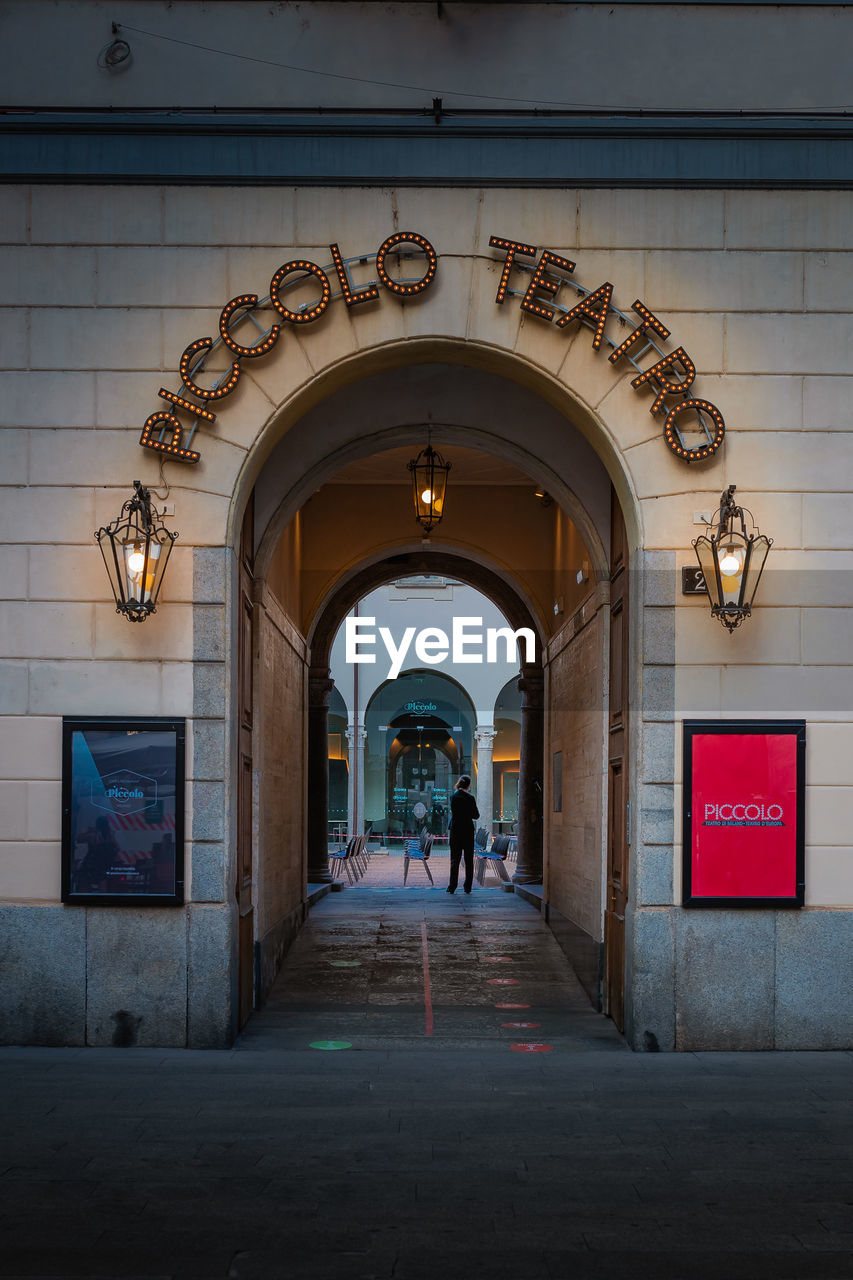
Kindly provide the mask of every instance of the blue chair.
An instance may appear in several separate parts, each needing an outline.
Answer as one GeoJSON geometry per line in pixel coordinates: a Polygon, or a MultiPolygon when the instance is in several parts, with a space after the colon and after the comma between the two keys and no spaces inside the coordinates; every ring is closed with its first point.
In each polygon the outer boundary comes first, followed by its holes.
{"type": "Polygon", "coordinates": [[[434,836],[428,833],[422,841],[417,837],[407,838],[404,842],[404,888],[406,884],[411,861],[417,861],[422,863],[431,884],[435,884],[428,863],[434,836]]]}
{"type": "Polygon", "coordinates": [[[498,835],[493,838],[491,850],[478,851],[475,846],[475,869],[479,884],[484,885],[486,869],[490,867],[494,872],[500,882],[510,883],[510,878],[505,866],[505,862],[509,852],[510,837],[506,835],[498,835]]]}
{"type": "Polygon", "coordinates": [[[353,836],[344,848],[330,852],[328,856],[334,882],[342,867],[345,870],[350,883],[354,884],[358,876],[358,867],[357,858],[359,850],[359,845],[363,837],[353,836]]]}

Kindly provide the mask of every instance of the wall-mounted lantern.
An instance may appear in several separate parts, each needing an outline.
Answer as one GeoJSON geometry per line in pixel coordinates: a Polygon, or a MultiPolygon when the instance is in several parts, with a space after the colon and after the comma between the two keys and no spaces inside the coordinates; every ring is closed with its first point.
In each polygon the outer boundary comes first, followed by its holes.
{"type": "Polygon", "coordinates": [[[154,612],[171,550],[178,534],[165,528],[156,509],[152,507],[149,490],[134,480],[134,495],[124,503],[120,514],[111,524],[96,531],[94,535],[100,546],[116,603],[116,610],[132,621],[143,621],[154,612]]]}
{"type": "Polygon", "coordinates": [[[734,501],[735,485],[730,485],[721,496],[716,531],[699,537],[693,543],[711,602],[711,615],[719,618],[731,634],[749,615],[757,587],[772,541],[760,533],[750,517],[753,531],[747,532],[744,509],[734,501]]]}
{"type": "Polygon", "coordinates": [[[429,444],[415,459],[408,463],[413,482],[413,496],[416,518],[428,535],[440,522],[443,516],[448,473],[451,468],[451,462],[447,461],[429,444]]]}

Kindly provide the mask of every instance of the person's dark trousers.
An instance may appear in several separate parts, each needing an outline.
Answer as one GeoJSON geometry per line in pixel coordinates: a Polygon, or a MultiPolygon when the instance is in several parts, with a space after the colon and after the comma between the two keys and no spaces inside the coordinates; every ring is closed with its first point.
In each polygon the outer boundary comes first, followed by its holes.
{"type": "Polygon", "coordinates": [[[464,890],[469,893],[472,889],[474,870],[474,851],[473,842],[469,846],[457,849],[451,847],[450,854],[450,875],[448,889],[453,892],[457,888],[460,863],[464,853],[465,867],[464,890]]]}

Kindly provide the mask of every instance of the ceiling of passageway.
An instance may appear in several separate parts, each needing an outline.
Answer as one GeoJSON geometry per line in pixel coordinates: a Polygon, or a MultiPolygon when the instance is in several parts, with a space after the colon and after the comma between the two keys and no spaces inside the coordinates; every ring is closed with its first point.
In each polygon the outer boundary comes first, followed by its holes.
{"type": "MultiPolygon", "coordinates": [[[[514,485],[531,487],[534,483],[530,476],[503,459],[457,445],[441,444],[441,452],[451,463],[453,485],[514,485]]],[[[407,464],[414,454],[415,446],[407,445],[389,449],[365,459],[361,459],[346,466],[331,479],[331,484],[411,484],[407,464]]]]}
{"type": "Polygon", "coordinates": [[[452,460],[456,484],[544,484],[578,524],[588,544],[609,545],[610,479],[595,450],[564,414],[533,391],[505,376],[463,364],[427,362],[392,367],[369,375],[331,393],[295,422],[272,450],[257,479],[255,489],[255,525],[258,544],[268,535],[273,543],[304,502],[324,484],[373,482],[385,484],[406,481],[405,463],[427,442],[428,427],[434,444],[452,460]]]}

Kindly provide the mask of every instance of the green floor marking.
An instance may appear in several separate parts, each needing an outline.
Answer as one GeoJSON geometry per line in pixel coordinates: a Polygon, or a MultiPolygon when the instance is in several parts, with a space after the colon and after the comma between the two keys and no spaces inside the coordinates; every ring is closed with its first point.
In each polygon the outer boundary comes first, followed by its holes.
{"type": "Polygon", "coordinates": [[[310,1043],[309,1047],[320,1050],[342,1050],[352,1048],[352,1042],[340,1040],[319,1040],[310,1043]]]}

